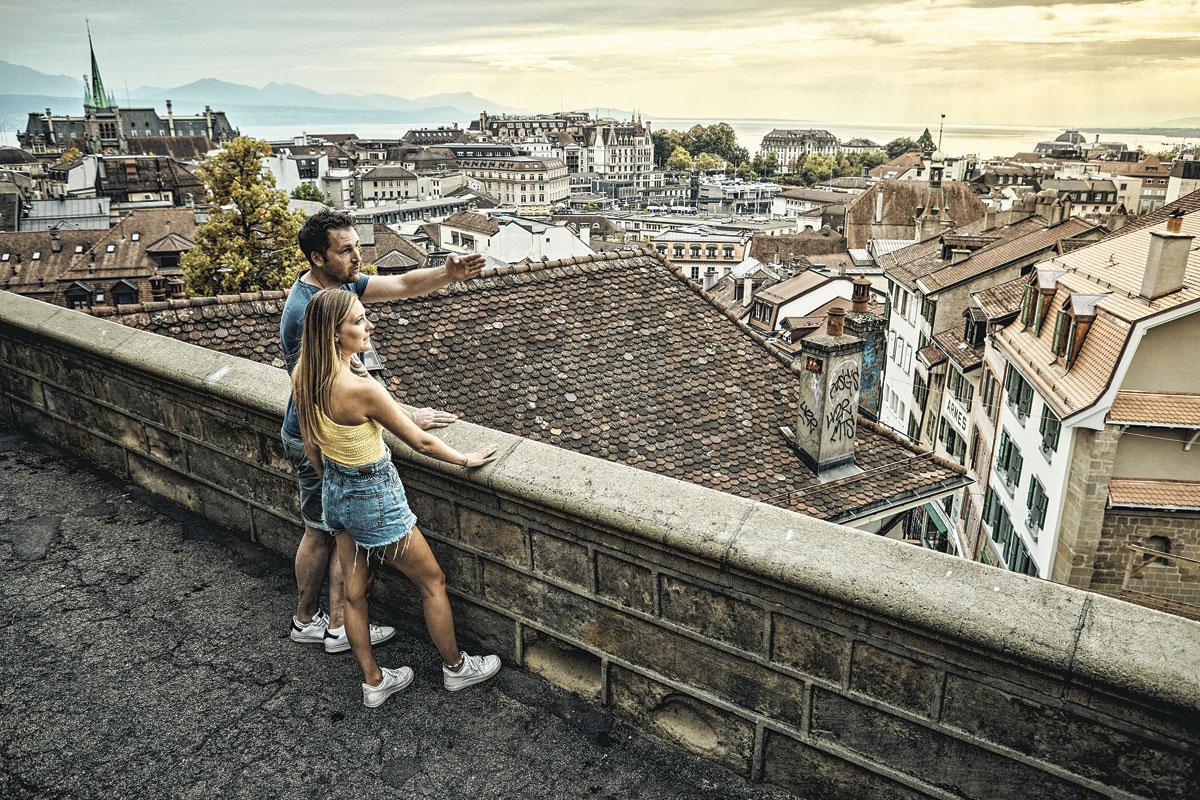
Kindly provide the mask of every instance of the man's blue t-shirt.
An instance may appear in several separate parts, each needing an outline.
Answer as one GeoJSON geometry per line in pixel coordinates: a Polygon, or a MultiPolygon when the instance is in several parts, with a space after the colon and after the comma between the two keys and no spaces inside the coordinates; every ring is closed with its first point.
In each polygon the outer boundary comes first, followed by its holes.
{"type": "MultiPolygon", "coordinates": [[[[302,336],[304,316],[308,305],[320,288],[302,281],[305,272],[295,282],[291,288],[281,316],[280,327],[280,339],[283,356],[290,376],[298,360],[302,336]]],[[[298,441],[301,437],[298,420],[290,395],[281,433],[298,441]]],[[[361,275],[354,283],[343,284],[341,288],[353,292],[361,298],[368,284],[368,275],[361,275]]]]}

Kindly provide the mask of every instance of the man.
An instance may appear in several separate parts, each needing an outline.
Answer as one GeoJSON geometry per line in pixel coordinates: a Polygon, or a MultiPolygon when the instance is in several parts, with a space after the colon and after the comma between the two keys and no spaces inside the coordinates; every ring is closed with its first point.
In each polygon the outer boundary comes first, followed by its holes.
{"type": "MultiPolygon", "coordinates": [[[[291,288],[280,321],[280,338],[287,368],[290,374],[298,359],[304,316],[309,301],[320,289],[340,286],[356,293],[364,304],[389,301],[425,295],[454,282],[479,277],[484,263],[483,255],[451,256],[444,267],[418,269],[400,275],[368,277],[358,271],[362,258],[352,219],[343,213],[325,210],[308,218],[299,232],[299,245],[311,268],[299,276],[291,288]]],[[[296,642],[323,643],[327,653],[347,652],[351,647],[344,631],[342,608],[344,589],[338,560],[330,557],[334,549],[333,533],[322,520],[321,482],[306,456],[293,404],[290,399],[281,432],[284,449],[296,472],[305,530],[294,560],[299,600],[289,636],[296,642]],[[329,614],[320,613],[318,603],[326,572],[329,577],[329,614]]],[[[447,426],[457,419],[454,414],[429,408],[403,407],[423,430],[447,426]]],[[[373,645],[394,637],[395,629],[387,626],[370,625],[373,645]]]]}

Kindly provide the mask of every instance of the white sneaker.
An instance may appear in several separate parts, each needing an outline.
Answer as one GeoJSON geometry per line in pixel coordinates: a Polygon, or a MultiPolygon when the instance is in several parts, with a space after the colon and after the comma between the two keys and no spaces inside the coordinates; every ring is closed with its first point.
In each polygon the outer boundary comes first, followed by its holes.
{"type": "MultiPolygon", "coordinates": [[[[343,627],[342,634],[334,634],[327,629],[323,632],[324,648],[327,653],[339,653],[349,651],[352,647],[343,627]]],[[[372,646],[380,644],[393,638],[396,632],[394,627],[374,624],[369,624],[372,646]]]]}
{"type": "Polygon", "coordinates": [[[371,708],[379,707],[387,698],[408,686],[414,678],[414,673],[409,667],[405,666],[396,669],[382,668],[382,680],[378,686],[372,686],[366,683],[362,683],[363,701],[365,706],[371,708]]]}
{"type": "Polygon", "coordinates": [[[463,650],[460,654],[462,663],[458,671],[453,671],[443,664],[443,671],[444,687],[449,691],[457,691],[492,678],[501,669],[501,661],[497,655],[477,656],[468,655],[463,650]]]}
{"type": "Polygon", "coordinates": [[[292,641],[303,643],[322,643],[328,626],[328,616],[323,612],[319,611],[308,624],[301,621],[293,615],[290,637],[292,641]]]}

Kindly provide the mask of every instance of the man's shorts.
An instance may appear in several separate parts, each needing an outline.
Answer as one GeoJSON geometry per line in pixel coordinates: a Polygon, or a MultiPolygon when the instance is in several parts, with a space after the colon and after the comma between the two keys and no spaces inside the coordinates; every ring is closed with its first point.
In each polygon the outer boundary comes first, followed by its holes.
{"type": "Polygon", "coordinates": [[[281,438],[286,456],[292,462],[296,475],[299,490],[301,514],[304,523],[308,528],[334,533],[323,521],[322,492],[322,481],[309,461],[305,452],[303,441],[281,432],[281,438]]]}

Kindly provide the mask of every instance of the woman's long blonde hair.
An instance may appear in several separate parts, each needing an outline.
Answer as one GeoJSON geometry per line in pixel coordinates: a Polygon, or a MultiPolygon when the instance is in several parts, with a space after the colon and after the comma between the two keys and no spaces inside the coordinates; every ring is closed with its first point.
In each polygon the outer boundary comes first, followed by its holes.
{"type": "Polygon", "coordinates": [[[334,380],[341,368],[336,340],[336,330],[350,313],[356,298],[355,293],[339,288],[331,288],[318,291],[308,304],[305,314],[298,362],[292,374],[293,396],[301,433],[305,440],[320,447],[322,443],[322,428],[318,414],[330,417],[330,395],[334,380]]]}

